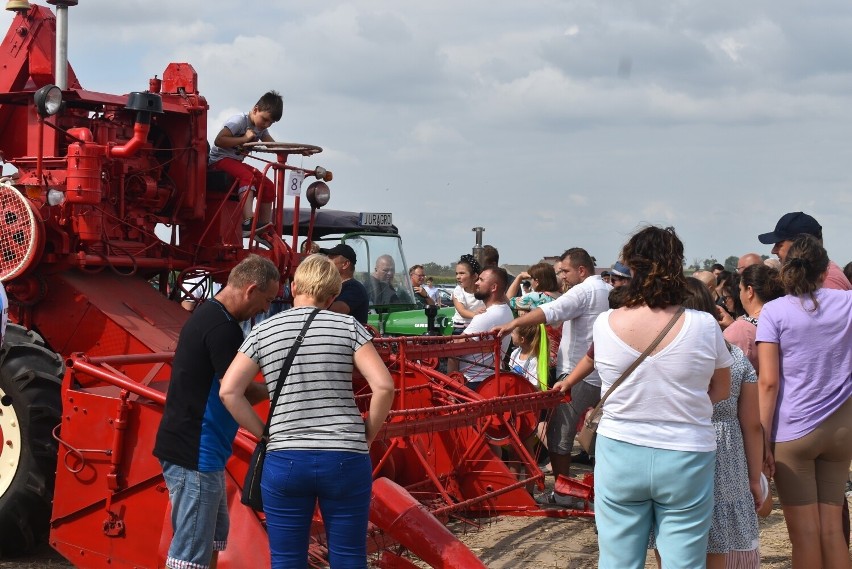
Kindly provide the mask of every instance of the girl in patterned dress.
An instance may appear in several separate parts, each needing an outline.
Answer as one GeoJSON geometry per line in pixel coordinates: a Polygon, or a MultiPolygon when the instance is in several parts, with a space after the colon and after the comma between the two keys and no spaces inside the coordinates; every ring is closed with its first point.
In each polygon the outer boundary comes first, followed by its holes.
{"type": "MultiPolygon", "coordinates": [[[[757,513],[763,498],[760,480],[763,462],[763,446],[758,407],[757,378],[754,369],[739,347],[728,345],[734,362],[731,368],[731,397],[714,405],[712,419],[717,439],[714,486],[714,506],[707,550],[707,568],[752,569],[760,566],[757,513]]],[[[683,304],[688,308],[705,311],[716,316],[717,311],[707,288],[699,280],[689,277],[687,281],[691,295],[683,304]]],[[[656,546],[652,533],[650,547],[656,546]]]]}

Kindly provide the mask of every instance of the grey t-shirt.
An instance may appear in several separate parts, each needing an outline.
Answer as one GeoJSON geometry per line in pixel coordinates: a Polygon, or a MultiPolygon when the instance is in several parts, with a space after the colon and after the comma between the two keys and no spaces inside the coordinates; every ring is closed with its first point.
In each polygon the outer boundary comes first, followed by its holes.
{"type": "MultiPolygon", "coordinates": [[[[223,126],[229,130],[233,136],[243,136],[250,128],[255,134],[255,140],[260,141],[267,135],[268,129],[259,130],[251,124],[248,113],[244,113],[230,117],[223,126]]],[[[226,157],[243,162],[244,155],[239,152],[240,147],[228,148],[221,148],[212,144],[210,151],[208,162],[211,165],[226,157]]]]}
{"type": "MultiPolygon", "coordinates": [[[[322,450],[367,453],[365,426],[354,399],[352,380],[354,365],[354,352],[372,339],[366,329],[351,316],[323,310],[316,315],[292,364],[274,412],[268,450],[322,450]]],[[[283,363],[292,344],[314,307],[299,307],[277,314],[254,327],[239,350],[259,365],[271,397],[274,393],[283,363]]]]}

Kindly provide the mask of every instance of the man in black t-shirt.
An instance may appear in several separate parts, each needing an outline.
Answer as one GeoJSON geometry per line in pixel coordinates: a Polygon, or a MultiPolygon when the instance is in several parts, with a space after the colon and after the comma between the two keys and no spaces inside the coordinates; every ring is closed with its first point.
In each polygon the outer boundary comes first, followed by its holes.
{"type": "Polygon", "coordinates": [[[355,251],[349,245],[339,244],[330,249],[320,249],[321,253],[325,254],[330,258],[337,268],[343,281],[341,291],[329,308],[333,312],[352,315],[360,324],[367,324],[369,305],[369,300],[367,291],[363,284],[353,277],[357,259],[355,251]]]}
{"type": "MultiPolygon", "coordinates": [[[[208,567],[226,545],[229,525],[225,486],[224,467],[230,456],[238,425],[219,400],[219,383],[244,340],[240,322],[267,310],[278,293],[280,273],[272,262],[257,255],[250,255],[231,271],[226,285],[214,298],[199,305],[192,313],[182,329],[175,352],[164,412],[157,434],[153,454],[160,459],[172,507],[173,536],[166,562],[168,568],[208,567]]],[[[251,401],[256,402],[268,397],[265,385],[253,382],[245,394],[251,401]]]]}

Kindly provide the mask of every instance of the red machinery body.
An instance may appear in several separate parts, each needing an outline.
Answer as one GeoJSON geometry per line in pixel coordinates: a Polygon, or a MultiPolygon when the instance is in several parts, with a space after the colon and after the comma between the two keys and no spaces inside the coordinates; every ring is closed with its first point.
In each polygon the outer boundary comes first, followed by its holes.
{"type": "MultiPolygon", "coordinates": [[[[265,166],[276,182],[275,231],[262,249],[254,239],[244,242],[240,227],[242,205],[233,186],[207,173],[207,103],[198,91],[196,72],[188,63],[172,63],[142,91],[123,96],[84,91],[69,65],[62,111],[48,117],[38,111],[33,95],[53,82],[55,19],[48,9],[35,5],[15,17],[0,53],[0,153],[18,172],[0,180],[0,274],[12,303],[12,320],[0,354],[0,526],[0,555],[19,553],[33,546],[49,527],[51,545],[79,567],[162,567],[171,534],[167,493],[158,461],[151,454],[163,407],[173,351],[187,314],[177,302],[188,294],[181,281],[199,271],[224,281],[229,269],[251,252],[267,256],[279,267],[286,285],[301,256],[295,254],[299,220],[291,214],[292,238],[284,224],[283,175],[288,168],[286,151],[265,166]]],[[[505,513],[543,515],[525,488],[531,483],[543,488],[543,475],[522,443],[533,432],[540,409],[558,404],[559,393],[536,392],[524,378],[497,370],[478,393],[464,388],[462,380],[437,372],[439,358],[454,356],[476,357],[497,352],[499,341],[487,335],[454,341],[444,337],[380,338],[374,341],[397,382],[397,396],[389,421],[371,450],[376,480],[368,539],[372,567],[412,567],[411,555],[434,567],[475,568],[484,565],[443,526],[447,520],[505,513]],[[512,446],[527,477],[521,481],[493,451],[493,446],[512,446]]],[[[239,504],[239,492],[254,441],[241,430],[227,469],[232,534],[218,564],[222,569],[270,566],[262,516],[239,504]]],[[[316,515],[310,565],[321,568],[326,562],[322,520],[316,515]]],[[[364,381],[354,377],[358,402],[366,410],[371,395],[364,381]]],[[[319,168],[305,173],[330,181],[330,174],[319,168]]],[[[314,153],[318,148],[293,145],[293,153],[314,153]]],[[[297,197],[291,211],[300,211],[297,197]]]]}

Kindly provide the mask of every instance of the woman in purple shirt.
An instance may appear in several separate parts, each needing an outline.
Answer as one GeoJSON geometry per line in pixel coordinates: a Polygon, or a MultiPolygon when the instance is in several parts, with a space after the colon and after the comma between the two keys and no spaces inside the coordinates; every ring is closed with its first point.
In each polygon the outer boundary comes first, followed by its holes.
{"type": "Polygon", "coordinates": [[[852,292],[821,288],[829,263],[825,250],[813,236],[799,235],[790,247],[779,275],[787,295],[766,304],[762,309],[756,336],[760,369],[758,386],[761,422],[772,448],[769,458],[791,540],[793,568],[849,567],[849,556],[841,528],[841,511],[852,452],[852,292]]]}

